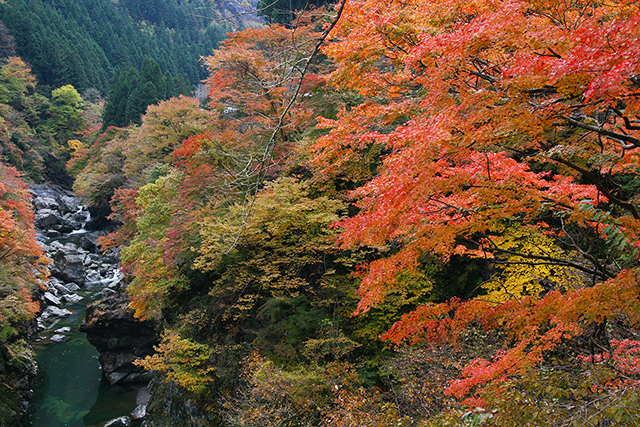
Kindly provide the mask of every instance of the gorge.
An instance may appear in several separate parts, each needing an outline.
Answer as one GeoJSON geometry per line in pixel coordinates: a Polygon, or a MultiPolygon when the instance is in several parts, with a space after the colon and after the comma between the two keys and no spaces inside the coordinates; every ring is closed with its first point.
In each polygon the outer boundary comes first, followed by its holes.
{"type": "Polygon", "coordinates": [[[28,425],[36,427],[79,426],[101,426],[112,419],[129,415],[135,410],[131,418],[142,418],[145,412],[144,405],[138,406],[138,402],[145,403],[148,398],[146,386],[151,374],[131,364],[133,359],[151,353],[155,342],[155,325],[135,321],[123,298],[115,296],[121,287],[123,275],[118,271],[116,254],[104,255],[99,253],[96,239],[106,231],[92,229],[95,225],[80,198],[58,186],[46,184],[31,186],[39,241],[52,262],[50,269],[51,274],[46,290],[39,296],[43,309],[36,322],[36,330],[32,336],[38,369],[33,384],[33,395],[30,406],[28,425]],[[90,315],[84,320],[87,311],[90,315]],[[107,302],[95,302],[102,299],[107,302]]]}

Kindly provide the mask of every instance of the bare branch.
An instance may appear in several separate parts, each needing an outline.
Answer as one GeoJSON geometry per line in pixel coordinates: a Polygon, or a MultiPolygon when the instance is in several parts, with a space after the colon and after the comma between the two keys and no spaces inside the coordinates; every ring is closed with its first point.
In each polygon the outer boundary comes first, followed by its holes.
{"type": "Polygon", "coordinates": [[[336,13],[331,23],[325,29],[307,59],[302,69],[298,83],[287,105],[279,117],[278,122],[271,135],[263,151],[262,158],[258,165],[256,172],[257,180],[245,194],[241,216],[241,226],[232,243],[228,249],[227,253],[234,249],[242,236],[249,217],[252,211],[256,198],[258,192],[267,175],[272,152],[276,143],[276,138],[284,126],[284,120],[290,109],[297,99],[302,85],[303,79],[308,70],[312,60],[317,54],[331,31],[337,24],[341,16],[345,6],[346,0],[341,0],[336,13]]]}
{"type": "Polygon", "coordinates": [[[635,206],[631,203],[620,199],[611,193],[597,178],[594,173],[558,156],[553,156],[551,159],[567,166],[581,173],[586,178],[595,185],[598,190],[613,203],[629,210],[635,219],[640,219],[640,216],[635,206]]]}
{"type": "Polygon", "coordinates": [[[640,139],[629,135],[614,132],[604,128],[597,126],[590,125],[578,120],[568,116],[561,117],[571,124],[577,127],[588,130],[596,132],[607,137],[615,140],[629,143],[632,147],[626,146],[625,148],[640,148],[640,139]]]}

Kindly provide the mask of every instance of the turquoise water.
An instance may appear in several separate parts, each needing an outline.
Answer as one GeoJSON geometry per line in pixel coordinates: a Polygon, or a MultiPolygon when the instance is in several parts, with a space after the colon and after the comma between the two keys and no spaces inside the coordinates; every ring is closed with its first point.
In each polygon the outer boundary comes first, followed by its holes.
{"type": "Polygon", "coordinates": [[[84,316],[85,308],[82,303],[67,307],[75,314],[62,319],[51,328],[53,330],[67,326],[71,328],[71,332],[65,334],[68,338],[67,342],[53,343],[46,339],[35,343],[36,357],[40,369],[34,383],[34,394],[31,402],[28,426],[37,427],[70,427],[101,426],[107,421],[130,413],[136,406],[136,395],[139,387],[111,387],[103,375],[98,360],[98,351],[87,341],[86,334],[78,332],[79,324],[84,316]]]}

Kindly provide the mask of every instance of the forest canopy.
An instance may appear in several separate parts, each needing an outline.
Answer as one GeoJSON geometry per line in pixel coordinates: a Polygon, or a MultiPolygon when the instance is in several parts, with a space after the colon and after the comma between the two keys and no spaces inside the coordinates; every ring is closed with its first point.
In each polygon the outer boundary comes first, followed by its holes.
{"type": "MultiPolygon", "coordinates": [[[[76,178],[74,189],[88,199],[92,210],[118,223],[121,228],[99,240],[104,249],[119,248],[131,307],[139,318],[162,320],[164,331],[156,354],[136,363],[159,372],[160,383],[177,385],[201,410],[210,425],[432,426],[451,425],[538,425],[542,426],[633,425],[640,415],[640,215],[638,208],[640,129],[640,11],[635,1],[499,1],[346,0],[285,18],[272,14],[269,25],[232,32],[204,59],[206,100],[180,95],[138,111],[139,125],[95,126],[69,143],[68,171],[76,178]]],[[[159,65],[146,58],[141,70],[123,74],[121,85],[137,83],[118,112],[126,118],[133,92],[145,98],[168,83],[159,65]]],[[[62,114],[72,119],[81,97],[63,85],[51,93],[49,133],[74,133],[54,120],[62,114]]],[[[16,58],[3,75],[9,89],[0,93],[5,105],[33,93],[33,79],[16,58]]],[[[157,21],[142,4],[136,3],[140,14],[157,21]]]]}

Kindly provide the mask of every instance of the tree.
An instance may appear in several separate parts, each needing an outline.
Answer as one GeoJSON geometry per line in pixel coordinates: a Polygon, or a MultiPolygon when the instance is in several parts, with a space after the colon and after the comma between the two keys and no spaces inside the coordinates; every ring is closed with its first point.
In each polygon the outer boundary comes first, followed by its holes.
{"type": "Polygon", "coordinates": [[[168,379],[175,382],[189,391],[196,393],[202,392],[213,380],[215,370],[209,365],[209,358],[212,352],[210,348],[206,346],[181,337],[173,331],[166,331],[163,335],[162,343],[155,348],[156,353],[134,363],[149,370],[166,373],[168,379]]]}
{"type": "Polygon", "coordinates": [[[126,179],[123,169],[125,161],[124,147],[130,135],[130,130],[110,127],[102,133],[96,131],[88,136],[88,148],[82,148],[75,150],[66,166],[68,172],[73,175],[75,179],[73,189],[80,195],[86,198],[88,202],[88,207],[93,217],[97,219],[103,220],[111,214],[110,201],[116,189],[123,187],[126,179]]]}
{"type": "Polygon", "coordinates": [[[162,102],[158,105],[151,105],[142,119],[142,125],[132,132],[131,136],[125,146],[125,153],[126,159],[123,169],[131,185],[137,188],[155,178],[153,176],[174,163],[173,153],[182,146],[182,142],[188,138],[206,132],[211,126],[211,112],[202,108],[197,99],[181,96],[162,102]]]}
{"type": "Polygon", "coordinates": [[[0,22],[0,46],[2,46],[0,49],[0,59],[3,59],[16,56],[15,48],[16,46],[14,37],[10,33],[8,29],[4,23],[0,22]]]}
{"type": "Polygon", "coordinates": [[[112,126],[124,127],[133,124],[140,124],[148,106],[158,104],[159,101],[190,92],[189,85],[178,78],[174,78],[168,73],[163,75],[158,64],[151,58],[147,56],[144,60],[140,71],[132,67],[120,73],[116,80],[114,89],[109,92],[104,111],[102,129],[112,126]]]}
{"type": "Polygon", "coordinates": [[[84,123],[82,117],[82,99],[76,89],[71,85],[66,85],[52,91],[52,103],[48,111],[50,117],[46,126],[52,128],[57,140],[67,140],[75,133],[79,131],[84,123]]]}
{"type": "MultiPolygon", "coordinates": [[[[497,274],[508,274],[526,266],[540,286],[528,296],[532,284],[520,282],[506,303],[496,304],[478,299],[427,305],[406,316],[384,336],[394,341],[455,342],[472,322],[505,332],[505,351],[488,360],[476,360],[463,373],[463,379],[450,385],[450,393],[462,398],[479,386],[537,367],[552,350],[613,318],[632,329],[638,326],[636,305],[639,218],[634,194],[636,178],[638,94],[635,75],[640,66],[636,43],[638,14],[636,3],[623,1],[611,4],[520,1],[463,3],[350,1],[333,35],[335,41],[323,50],[337,65],[330,80],[338,90],[354,90],[364,98],[360,105],[341,111],[335,120],[321,120],[321,126],[330,132],[317,142],[315,163],[325,173],[335,173],[373,144],[381,146],[382,160],[376,177],[352,193],[359,214],[339,222],[341,247],[394,245],[393,255],[364,265],[358,314],[380,303],[396,285],[401,271],[417,269],[423,256],[434,253],[446,260],[455,255],[485,259],[497,274]],[[593,301],[600,301],[603,311],[593,312],[593,301]],[[519,229],[517,245],[510,235],[519,229]],[[557,291],[577,287],[563,294],[557,291]]],[[[494,277],[496,283],[505,284],[505,277],[494,277]]],[[[632,350],[625,350],[629,359],[635,361],[632,350]]]]}
{"type": "Polygon", "coordinates": [[[68,138],[82,123],[82,111],[78,103],[79,95],[70,86],[72,97],[67,99],[63,96],[67,88],[54,91],[56,98],[52,102],[36,90],[36,79],[31,73],[30,67],[19,57],[10,57],[5,62],[0,71],[0,122],[3,126],[3,131],[0,135],[2,142],[2,151],[3,161],[16,167],[34,181],[41,181],[45,176],[60,183],[64,183],[66,178],[63,168],[65,153],[60,151],[60,147],[65,146],[68,138]]]}
{"type": "Polygon", "coordinates": [[[15,335],[23,321],[32,318],[39,308],[38,303],[32,300],[32,293],[34,289],[44,285],[48,272],[47,265],[49,261],[45,256],[35,237],[34,218],[30,202],[31,196],[17,171],[13,168],[0,164],[0,345],[5,346],[7,341],[15,335]]]}

